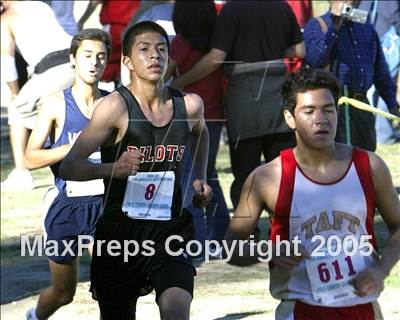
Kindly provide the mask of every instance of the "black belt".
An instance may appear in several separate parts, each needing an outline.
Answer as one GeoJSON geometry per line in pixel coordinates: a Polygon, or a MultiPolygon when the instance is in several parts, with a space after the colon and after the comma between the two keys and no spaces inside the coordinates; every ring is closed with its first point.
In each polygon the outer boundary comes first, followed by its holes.
{"type": "Polygon", "coordinates": [[[60,50],[52,52],[48,54],[40,60],[38,64],[34,67],[34,73],[39,74],[43,73],[49,69],[56,66],[66,63],[70,62],[69,55],[69,49],[63,49],[65,50],[60,50]]]}

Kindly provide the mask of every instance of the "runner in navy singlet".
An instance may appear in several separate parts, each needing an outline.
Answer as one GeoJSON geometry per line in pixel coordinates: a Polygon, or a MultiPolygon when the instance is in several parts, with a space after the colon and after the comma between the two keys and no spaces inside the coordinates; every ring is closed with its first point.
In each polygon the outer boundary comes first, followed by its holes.
{"type": "MultiPolygon", "coordinates": [[[[32,309],[27,312],[27,319],[46,319],[62,306],[71,302],[75,293],[78,277],[78,235],[94,236],[95,226],[102,212],[102,195],[104,191],[103,181],[99,179],[85,182],[66,181],[59,176],[59,165],[70,149],[78,136],[87,125],[97,104],[106,93],[98,90],[98,83],[104,71],[111,48],[111,43],[108,34],[99,29],[86,29],[79,32],[72,40],[70,50],[71,65],[75,70],[75,78],[74,85],[70,88],[47,97],[39,111],[38,118],[29,140],[25,156],[25,163],[28,168],[32,169],[50,166],[54,176],[56,189],[49,191],[45,202],[46,211],[45,226],[46,242],[45,251],[49,259],[50,269],[52,276],[52,286],[41,292],[36,310],[32,309]]],[[[89,161],[100,162],[100,150],[95,150],[89,157],[89,161]]]]}

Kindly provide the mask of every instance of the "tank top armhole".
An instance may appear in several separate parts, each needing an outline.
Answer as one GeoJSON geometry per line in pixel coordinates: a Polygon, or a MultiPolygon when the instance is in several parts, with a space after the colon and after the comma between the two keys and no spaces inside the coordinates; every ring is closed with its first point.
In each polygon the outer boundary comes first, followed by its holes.
{"type": "Polygon", "coordinates": [[[116,89],[116,91],[120,94],[124,101],[126,105],[128,112],[129,119],[132,119],[132,113],[131,104],[137,104],[136,100],[125,86],[122,86],[116,89]]]}
{"type": "Polygon", "coordinates": [[[355,168],[361,185],[365,195],[367,210],[367,217],[365,223],[368,234],[372,236],[371,242],[377,251],[377,244],[374,232],[374,219],[376,199],[376,195],[375,188],[372,177],[372,173],[369,158],[367,151],[358,149],[359,148],[353,148],[353,159],[355,168]]]}
{"type": "Polygon", "coordinates": [[[279,234],[281,240],[289,240],[289,229],[290,213],[291,209],[295,178],[296,167],[296,163],[293,152],[293,149],[282,150],[280,154],[281,160],[281,177],[279,191],[272,221],[270,240],[271,238],[274,242],[279,234]]]}
{"type": "Polygon", "coordinates": [[[67,95],[71,90],[71,86],[70,88],[64,89],[63,92],[64,104],[63,102],[64,108],[64,119],[62,128],[58,137],[54,136],[54,143],[50,144],[50,148],[57,146],[58,146],[63,135],[66,127],[67,125],[68,112],[67,95]]]}
{"type": "Polygon", "coordinates": [[[181,91],[171,88],[167,86],[168,89],[171,96],[173,100],[173,106],[175,110],[175,114],[176,117],[178,114],[182,114],[186,120],[187,118],[187,113],[186,106],[185,102],[184,97],[181,91]],[[177,111],[179,111],[179,113],[176,112],[177,111]]]}
{"type": "MultiPolygon", "coordinates": [[[[129,90],[126,86],[121,86],[116,89],[116,90],[121,96],[125,102],[128,113],[128,119],[135,119],[134,111],[131,107],[135,106],[140,109],[140,108],[136,99],[129,90]]],[[[125,140],[126,140],[127,133],[129,129],[129,123],[127,129],[127,130],[120,140],[117,144],[120,144],[119,148],[123,145],[127,143],[125,140]]]]}

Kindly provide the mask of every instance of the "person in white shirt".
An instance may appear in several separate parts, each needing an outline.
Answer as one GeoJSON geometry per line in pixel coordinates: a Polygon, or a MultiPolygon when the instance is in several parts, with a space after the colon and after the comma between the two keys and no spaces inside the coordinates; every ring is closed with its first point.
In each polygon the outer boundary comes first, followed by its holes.
{"type": "Polygon", "coordinates": [[[4,0],[0,2],[4,10],[1,15],[1,77],[6,81],[11,93],[12,99],[8,106],[8,122],[10,126],[10,139],[15,166],[6,181],[1,183],[2,190],[31,189],[35,186],[30,173],[25,167],[23,161],[23,156],[26,148],[29,132],[33,127],[36,118],[37,110],[41,98],[71,86],[74,78],[74,72],[69,63],[68,49],[71,43],[72,37],[65,32],[58,22],[52,9],[45,3],[38,1],[14,1],[4,0]],[[29,81],[20,89],[18,85],[18,77],[15,64],[15,53],[17,49],[27,62],[30,75],[29,81]]]}

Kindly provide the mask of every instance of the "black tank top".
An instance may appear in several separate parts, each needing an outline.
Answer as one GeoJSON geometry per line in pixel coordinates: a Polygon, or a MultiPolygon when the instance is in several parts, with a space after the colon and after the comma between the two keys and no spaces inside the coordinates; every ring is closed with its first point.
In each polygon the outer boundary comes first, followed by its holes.
{"type": "MultiPolygon", "coordinates": [[[[182,196],[180,180],[180,166],[189,132],[185,102],[181,93],[173,89],[168,88],[173,101],[173,117],[169,123],[161,127],[154,126],[146,117],[143,113],[138,102],[127,87],[123,86],[115,90],[123,97],[127,106],[129,118],[129,122],[127,130],[120,142],[110,147],[101,147],[101,155],[103,163],[113,163],[120,157],[123,152],[136,147],[144,157],[138,171],[145,172],[174,171],[175,175],[175,182],[172,207],[172,217],[179,215],[182,208],[182,196]]],[[[122,212],[122,204],[126,188],[127,178],[123,179],[110,178],[104,180],[105,185],[104,204],[104,215],[109,216],[116,215],[120,216],[126,214],[122,212]]]]}

